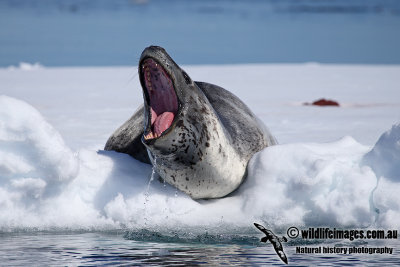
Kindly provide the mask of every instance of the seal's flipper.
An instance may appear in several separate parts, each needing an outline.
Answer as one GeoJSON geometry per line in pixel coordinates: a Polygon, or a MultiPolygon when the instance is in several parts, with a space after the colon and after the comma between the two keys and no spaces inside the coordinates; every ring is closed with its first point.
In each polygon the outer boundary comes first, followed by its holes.
{"type": "Polygon", "coordinates": [[[129,154],[129,155],[138,160],[145,163],[151,164],[148,155],[147,150],[141,141],[142,136],[144,131],[144,108],[142,105],[128,121],[127,121],[111,135],[106,144],[104,150],[112,150],[117,152],[129,154]]]}

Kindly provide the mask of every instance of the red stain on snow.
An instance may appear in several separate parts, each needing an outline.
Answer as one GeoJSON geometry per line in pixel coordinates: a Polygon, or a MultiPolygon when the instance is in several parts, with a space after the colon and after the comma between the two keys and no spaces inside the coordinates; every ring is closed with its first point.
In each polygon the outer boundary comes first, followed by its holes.
{"type": "Polygon", "coordinates": [[[317,100],[311,103],[306,103],[303,105],[307,105],[324,106],[340,106],[339,103],[333,100],[328,100],[323,98],[318,100],[317,100]]]}

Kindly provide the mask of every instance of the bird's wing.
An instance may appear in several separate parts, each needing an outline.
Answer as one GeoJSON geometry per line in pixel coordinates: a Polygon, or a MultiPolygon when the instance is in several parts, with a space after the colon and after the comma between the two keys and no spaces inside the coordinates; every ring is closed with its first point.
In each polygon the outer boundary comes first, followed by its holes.
{"type": "Polygon", "coordinates": [[[286,256],[283,250],[283,248],[281,242],[280,243],[279,239],[272,239],[274,240],[270,240],[277,254],[280,258],[281,260],[287,264],[288,264],[288,261],[286,256]]]}
{"type": "Polygon", "coordinates": [[[282,261],[286,264],[288,264],[288,260],[283,250],[279,250],[275,249],[276,252],[282,261]]]}
{"type": "Polygon", "coordinates": [[[267,229],[261,225],[256,223],[253,224],[261,231],[266,234],[267,234],[267,229]]]}
{"type": "Polygon", "coordinates": [[[271,231],[267,229],[261,225],[256,223],[253,224],[261,231],[265,234],[268,239],[269,240],[275,238],[277,238],[277,236],[271,231]]]}

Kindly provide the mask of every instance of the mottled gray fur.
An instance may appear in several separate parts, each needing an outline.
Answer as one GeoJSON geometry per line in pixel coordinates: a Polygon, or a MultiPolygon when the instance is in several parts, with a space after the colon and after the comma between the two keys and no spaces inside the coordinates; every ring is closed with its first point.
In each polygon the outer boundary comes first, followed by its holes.
{"type": "MultiPolygon", "coordinates": [[[[180,104],[178,112],[171,126],[159,138],[147,140],[143,137],[149,123],[149,109],[145,94],[144,107],[139,108],[134,115],[115,132],[106,143],[105,150],[113,150],[128,154],[141,161],[152,164],[156,172],[169,183],[190,195],[193,199],[223,197],[235,190],[242,182],[246,175],[247,163],[254,154],[267,146],[274,145],[276,141],[245,104],[238,98],[228,91],[218,86],[202,82],[194,82],[169,56],[163,48],[151,46],[142,53],[141,60],[151,57],[161,64],[171,77],[180,104]]],[[[142,87],[145,85],[141,79],[142,87]]]]}

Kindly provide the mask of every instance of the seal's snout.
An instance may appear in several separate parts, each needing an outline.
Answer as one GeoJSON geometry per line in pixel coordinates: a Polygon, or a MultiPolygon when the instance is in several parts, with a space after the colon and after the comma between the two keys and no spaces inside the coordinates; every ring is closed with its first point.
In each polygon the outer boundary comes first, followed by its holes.
{"type": "Polygon", "coordinates": [[[154,45],[149,46],[147,49],[156,50],[160,50],[164,51],[166,50],[162,47],[154,45]]]}
{"type": "Polygon", "coordinates": [[[147,57],[165,57],[167,54],[166,50],[163,48],[159,46],[152,45],[144,49],[141,55],[141,61],[147,57]]]}
{"type": "Polygon", "coordinates": [[[148,58],[142,61],[141,70],[142,85],[147,103],[147,110],[149,119],[147,125],[144,137],[145,140],[157,138],[163,134],[172,124],[178,110],[178,100],[171,77],[161,64],[151,58],[148,58]]]}

